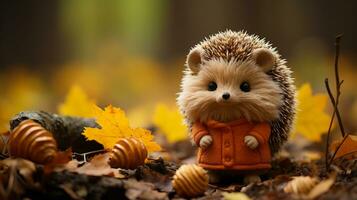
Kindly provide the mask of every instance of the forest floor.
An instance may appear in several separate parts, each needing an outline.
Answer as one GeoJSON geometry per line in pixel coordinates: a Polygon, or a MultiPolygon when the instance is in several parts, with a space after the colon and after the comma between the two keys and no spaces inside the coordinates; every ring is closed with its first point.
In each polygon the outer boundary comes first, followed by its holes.
{"type": "MultiPolygon", "coordinates": [[[[185,164],[195,163],[195,151],[189,140],[163,145],[167,152],[162,152],[151,155],[145,164],[133,170],[112,169],[107,163],[108,153],[102,153],[92,156],[89,153],[88,162],[84,163],[79,154],[74,160],[62,162],[59,160],[57,164],[44,166],[38,165],[33,169],[31,162],[24,164],[20,161],[10,166],[16,170],[1,168],[1,170],[9,170],[9,183],[1,188],[0,193],[3,198],[15,199],[98,199],[183,199],[175,191],[172,185],[172,178],[180,165],[185,164]]],[[[327,172],[320,145],[296,140],[293,142],[289,142],[279,154],[272,160],[272,169],[262,176],[262,182],[248,185],[244,185],[240,179],[227,180],[219,184],[210,184],[203,195],[196,197],[196,199],[325,199],[357,199],[357,160],[353,158],[336,160],[327,172]],[[303,181],[294,183],[293,191],[287,192],[286,187],[294,178],[295,177],[308,176],[318,181],[314,185],[303,181]]],[[[4,181],[4,175],[1,180],[4,181]]]]}

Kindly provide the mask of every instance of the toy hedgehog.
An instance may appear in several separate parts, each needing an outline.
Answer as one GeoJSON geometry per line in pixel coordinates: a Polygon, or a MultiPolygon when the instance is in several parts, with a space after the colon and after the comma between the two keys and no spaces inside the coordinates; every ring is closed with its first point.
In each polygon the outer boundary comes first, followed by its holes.
{"type": "Polygon", "coordinates": [[[245,32],[235,32],[228,30],[212,36],[195,46],[188,54],[180,92],[177,100],[181,111],[185,117],[187,125],[190,127],[192,140],[199,148],[197,159],[200,166],[208,170],[211,182],[218,182],[224,177],[231,177],[235,174],[244,176],[244,182],[247,183],[260,181],[259,174],[266,171],[270,168],[271,156],[279,150],[281,146],[287,139],[292,126],[295,113],[295,88],[290,69],[286,66],[286,62],[269,43],[253,35],[249,35],[245,32]]]}

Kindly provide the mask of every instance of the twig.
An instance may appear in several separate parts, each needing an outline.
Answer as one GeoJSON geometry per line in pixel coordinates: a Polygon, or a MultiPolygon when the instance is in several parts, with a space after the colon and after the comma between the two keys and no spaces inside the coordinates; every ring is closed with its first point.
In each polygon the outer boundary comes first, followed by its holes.
{"type": "MultiPolygon", "coordinates": [[[[336,100],[337,105],[339,101],[340,92],[337,91],[339,91],[339,87],[341,87],[341,85],[339,82],[339,78],[338,61],[340,49],[340,42],[342,35],[338,35],[335,40],[335,49],[336,47],[335,54],[335,61],[334,66],[335,72],[336,90],[336,95],[337,93],[336,100]]],[[[328,167],[328,159],[329,153],[330,139],[331,131],[334,120],[336,114],[335,110],[335,106],[334,109],[330,122],[327,134],[325,153],[325,165],[327,169],[328,167]]],[[[325,83],[326,85],[326,81],[325,79],[325,83]]]]}
{"type": "MultiPolygon", "coordinates": [[[[335,100],[330,89],[328,80],[326,77],[325,81],[325,85],[330,98],[331,102],[334,106],[334,113],[336,113],[336,116],[338,120],[341,131],[343,131],[343,127],[342,120],[339,114],[339,112],[336,101],[335,100]]],[[[343,139],[341,142],[337,147],[333,155],[327,164],[326,165],[328,170],[330,166],[336,155],[338,151],[349,135],[350,134],[343,134],[343,139]]],[[[327,146],[328,144],[327,148],[328,150],[329,144],[329,137],[328,137],[327,146]]],[[[331,129],[329,129],[328,135],[330,134],[331,129]]],[[[328,151],[326,151],[326,154],[328,154],[328,151]]],[[[333,121],[333,118],[330,120],[333,121]]],[[[341,85],[340,83],[339,85],[341,85]]],[[[333,115],[332,117],[334,117],[333,115]]],[[[327,155],[326,157],[328,157],[327,155]]]]}
{"type": "Polygon", "coordinates": [[[77,159],[81,164],[84,163],[88,162],[89,158],[95,156],[95,155],[108,152],[108,150],[104,149],[102,150],[97,150],[84,153],[73,153],[72,156],[73,159],[77,159]]]}
{"type": "Polygon", "coordinates": [[[327,134],[326,144],[325,151],[325,166],[327,170],[329,167],[329,160],[328,162],[329,154],[330,138],[332,126],[334,121],[335,115],[335,111],[334,111],[331,118],[327,134]]]}
{"type": "Polygon", "coordinates": [[[335,71],[335,76],[336,86],[336,90],[337,96],[339,96],[340,90],[339,91],[340,86],[338,85],[340,85],[339,70],[338,65],[340,50],[340,43],[342,36],[342,34],[341,34],[337,36],[336,35],[335,44],[335,65],[334,63],[335,71]]]}
{"type": "MultiPolygon", "coordinates": [[[[335,66],[334,64],[335,72],[335,78],[336,100],[336,104],[333,104],[337,107],[336,108],[338,107],[339,99],[339,98],[341,94],[341,86],[344,80],[340,81],[339,72],[339,63],[340,47],[340,43],[342,36],[342,34],[341,34],[337,36],[336,35],[335,44],[335,66]]],[[[341,131],[341,133],[343,137],[345,136],[345,132],[340,115],[339,111],[338,109],[334,109],[334,112],[336,112],[336,114],[339,124],[341,131]]]]}
{"type": "MultiPolygon", "coordinates": [[[[328,151],[329,153],[330,139],[331,131],[335,116],[336,114],[335,107],[334,105],[334,110],[330,121],[328,130],[327,134],[327,138],[325,152],[326,152],[325,155],[325,165],[327,169],[328,167],[328,155],[329,157],[328,151]]],[[[337,107],[339,103],[339,98],[341,93],[337,91],[336,103],[335,101],[336,107],[337,107]]],[[[343,82],[343,79],[338,86],[339,87],[336,87],[338,91],[340,91],[340,89],[339,89],[341,86],[343,82]]],[[[326,81],[325,79],[325,83],[326,85],[326,81]]]]}
{"type": "Polygon", "coordinates": [[[330,89],[328,80],[326,77],[325,81],[325,85],[330,98],[331,102],[333,105],[334,109],[330,122],[327,134],[326,148],[325,151],[326,151],[325,156],[325,161],[326,169],[329,169],[330,166],[339,149],[340,148],[347,137],[348,133],[346,136],[345,132],[340,114],[339,110],[338,109],[339,100],[341,93],[341,88],[343,81],[344,80],[340,81],[339,72],[339,66],[338,68],[340,49],[340,41],[342,37],[342,33],[341,35],[336,36],[335,43],[335,61],[334,65],[335,73],[335,80],[336,98],[334,98],[330,89]],[[340,143],[333,155],[330,161],[328,161],[329,151],[330,141],[331,131],[335,116],[337,117],[342,136],[344,137],[343,141],[340,143]]]}
{"type": "MultiPolygon", "coordinates": [[[[341,132],[341,133],[343,137],[347,134],[344,131],[344,129],[341,116],[340,115],[339,110],[337,104],[338,103],[333,96],[333,95],[330,89],[328,80],[326,77],[325,81],[325,85],[329,96],[332,104],[333,104],[334,108],[334,112],[336,115],[341,132]]],[[[339,98],[339,95],[336,97],[339,98]]],[[[341,85],[340,83],[339,85],[341,85]]]]}

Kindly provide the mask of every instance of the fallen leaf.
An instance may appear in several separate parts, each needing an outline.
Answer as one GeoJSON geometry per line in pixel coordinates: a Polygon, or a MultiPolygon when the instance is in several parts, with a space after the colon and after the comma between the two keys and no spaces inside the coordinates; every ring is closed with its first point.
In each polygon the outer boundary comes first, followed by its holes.
{"type": "Polygon", "coordinates": [[[118,178],[125,178],[125,176],[118,171],[120,170],[111,168],[108,162],[110,156],[108,152],[104,154],[100,154],[93,157],[90,162],[85,163],[82,167],[74,168],[73,167],[73,162],[70,167],[71,168],[66,168],[70,171],[88,175],[97,176],[101,176],[105,175],[106,176],[110,176],[118,178]],[[69,169],[73,168],[72,169],[72,170],[69,169]]]}
{"type": "Polygon", "coordinates": [[[357,136],[355,135],[348,135],[346,139],[343,141],[343,139],[341,139],[333,141],[330,147],[330,151],[333,152],[335,152],[338,146],[341,144],[341,145],[339,149],[336,154],[334,159],[335,159],[356,153],[357,153],[357,136]],[[343,142],[342,145],[341,142],[343,142]]]}
{"type": "Polygon", "coordinates": [[[313,151],[305,150],[301,152],[303,160],[302,158],[302,160],[306,162],[316,161],[317,160],[321,159],[321,152],[317,151],[313,151]]]}
{"type": "Polygon", "coordinates": [[[65,164],[72,160],[72,149],[70,148],[66,149],[68,150],[62,151],[57,152],[56,156],[55,157],[51,162],[51,164],[65,164]]]}
{"type": "Polygon", "coordinates": [[[44,172],[45,174],[49,174],[53,171],[58,169],[62,167],[66,164],[72,160],[72,149],[70,148],[64,151],[58,151],[56,154],[56,155],[52,161],[44,166],[44,172]]]}
{"type": "Polygon", "coordinates": [[[300,134],[311,141],[321,141],[321,135],[325,133],[330,122],[330,117],[325,111],[327,103],[328,97],[326,94],[320,93],[313,95],[312,90],[310,84],[306,83],[299,88],[297,96],[298,106],[296,118],[295,129],[292,134],[293,138],[296,134],[300,134]]]}
{"type": "Polygon", "coordinates": [[[156,106],[154,114],[153,121],[155,126],[158,127],[159,131],[165,135],[169,142],[175,142],[187,139],[188,134],[187,136],[188,131],[186,126],[183,123],[183,117],[180,113],[177,107],[173,107],[171,108],[168,106],[164,104],[161,103],[156,106]]]}
{"type": "Polygon", "coordinates": [[[327,179],[322,181],[318,184],[311,190],[307,196],[308,196],[308,199],[314,199],[326,192],[327,192],[334,183],[335,181],[335,176],[333,176],[327,179]]]}
{"type": "Polygon", "coordinates": [[[36,167],[34,163],[28,160],[20,158],[8,158],[0,161],[0,199],[21,199],[20,197],[30,188],[38,188],[39,184],[34,177],[34,174],[36,174],[36,167]]]}
{"type": "Polygon", "coordinates": [[[93,117],[93,113],[91,109],[90,109],[93,103],[94,104],[93,100],[89,99],[87,95],[82,88],[76,85],[72,86],[69,92],[66,97],[65,102],[61,104],[58,108],[59,114],[64,115],[68,115],[82,117],[93,117]]]}
{"type": "Polygon", "coordinates": [[[80,164],[80,162],[77,162],[79,161],[74,159],[70,161],[64,166],[63,170],[64,169],[65,169],[69,171],[75,171],[78,167],[80,164]]]}
{"type": "Polygon", "coordinates": [[[230,193],[224,192],[223,194],[222,192],[224,199],[225,200],[251,200],[251,198],[244,193],[240,192],[236,192],[230,193]]]}
{"type": "Polygon", "coordinates": [[[134,137],[142,141],[145,145],[148,151],[149,152],[158,151],[162,148],[153,140],[154,138],[150,131],[142,128],[131,128],[128,120],[124,112],[119,108],[114,107],[110,105],[103,110],[96,105],[92,105],[97,123],[102,127],[100,128],[92,128],[86,127],[83,134],[90,140],[95,140],[100,143],[106,148],[112,148],[120,138],[134,137]]]}
{"type": "Polygon", "coordinates": [[[0,154],[5,155],[7,154],[7,147],[8,135],[10,134],[9,132],[5,132],[5,133],[0,134],[0,154]]]}
{"type": "Polygon", "coordinates": [[[167,200],[169,199],[166,192],[159,192],[155,190],[155,186],[151,183],[144,182],[135,180],[133,179],[129,179],[124,186],[126,190],[125,194],[128,199],[133,200],[138,199],[157,200],[167,200]]]}
{"type": "Polygon", "coordinates": [[[317,184],[319,179],[308,176],[296,176],[298,177],[293,177],[293,179],[287,183],[287,184],[284,188],[284,192],[289,193],[293,193],[299,195],[303,195],[309,193],[317,184]]]}
{"type": "Polygon", "coordinates": [[[171,185],[172,178],[173,177],[168,174],[162,174],[149,168],[144,166],[144,167],[139,168],[136,172],[137,176],[140,175],[140,179],[139,180],[152,183],[158,190],[165,192],[172,192],[173,190],[172,183],[171,185]]]}
{"type": "Polygon", "coordinates": [[[1,133],[0,134],[0,135],[4,136],[8,136],[10,133],[10,131],[6,131],[1,133]]]}
{"type": "MultiPolygon", "coordinates": [[[[66,194],[68,194],[71,199],[76,200],[84,200],[84,198],[83,198],[78,194],[77,193],[74,188],[76,187],[70,183],[65,183],[60,185],[59,184],[59,188],[63,189],[66,194]]],[[[82,188],[86,189],[84,187],[80,188],[83,190],[82,188]]]]}

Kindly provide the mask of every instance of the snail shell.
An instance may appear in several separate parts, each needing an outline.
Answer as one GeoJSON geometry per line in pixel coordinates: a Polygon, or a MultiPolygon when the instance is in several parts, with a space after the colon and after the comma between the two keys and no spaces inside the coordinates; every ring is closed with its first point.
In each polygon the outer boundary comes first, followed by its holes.
{"type": "Polygon", "coordinates": [[[9,137],[8,146],[9,144],[9,152],[10,156],[17,157],[25,158],[37,163],[45,164],[53,160],[57,152],[57,144],[52,134],[44,128],[39,124],[31,120],[25,120],[20,123],[12,132],[9,137]]]}
{"type": "Polygon", "coordinates": [[[190,165],[182,165],[176,172],[173,178],[172,184],[177,193],[181,196],[186,197],[196,197],[202,195],[206,190],[208,186],[209,178],[206,171],[201,167],[197,165],[193,164],[188,164],[190,165]]]}
{"type": "Polygon", "coordinates": [[[143,142],[137,139],[133,138],[121,138],[115,145],[111,151],[110,155],[109,164],[111,167],[115,168],[130,169],[134,169],[141,165],[143,165],[147,156],[148,153],[146,147],[143,142]]]}

